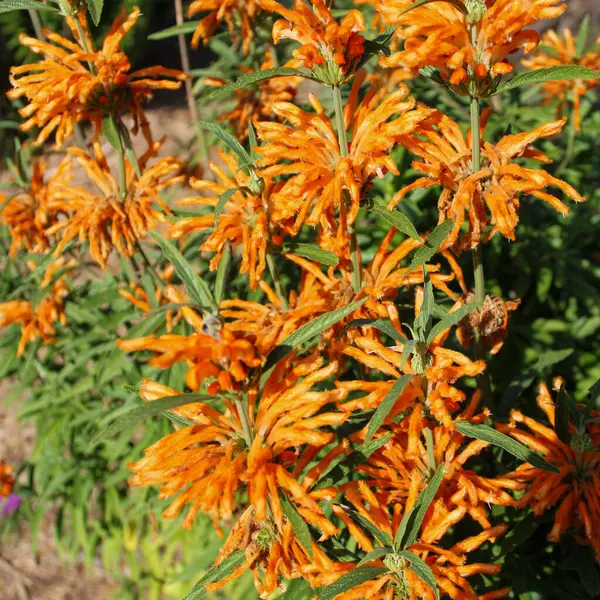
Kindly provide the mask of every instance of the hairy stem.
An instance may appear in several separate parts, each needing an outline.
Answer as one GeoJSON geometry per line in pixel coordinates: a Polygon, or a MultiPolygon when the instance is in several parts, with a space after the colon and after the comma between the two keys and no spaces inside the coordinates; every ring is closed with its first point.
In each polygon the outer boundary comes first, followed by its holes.
{"type": "Polygon", "coordinates": [[[289,307],[283,286],[280,277],[278,269],[273,256],[271,254],[267,254],[266,261],[274,284],[275,290],[282,304],[282,308],[286,311],[290,308],[289,307]]]}
{"type": "MultiPolygon", "coordinates": [[[[340,149],[340,155],[345,158],[348,154],[348,143],[347,134],[344,121],[341,91],[340,86],[332,86],[336,126],[340,149]]],[[[352,269],[352,285],[355,292],[359,292],[362,286],[361,279],[361,268],[356,231],[354,225],[349,224],[347,229],[350,239],[350,245],[352,269]]]]}

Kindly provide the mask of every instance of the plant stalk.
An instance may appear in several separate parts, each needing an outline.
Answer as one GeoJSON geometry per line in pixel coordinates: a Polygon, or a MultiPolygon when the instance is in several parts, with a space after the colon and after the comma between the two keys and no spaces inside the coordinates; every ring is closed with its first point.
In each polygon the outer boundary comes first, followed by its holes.
{"type": "Polygon", "coordinates": [[[569,121],[568,140],[564,158],[558,167],[556,171],[556,176],[559,177],[563,174],[565,170],[569,165],[573,157],[574,148],[576,136],[575,120],[574,115],[572,110],[569,121]]]}
{"type": "Polygon", "coordinates": [[[28,9],[28,12],[36,35],[37,39],[43,42],[47,41],[45,37],[42,32],[43,26],[40,16],[37,10],[33,9],[28,9]]]}
{"type": "MultiPolygon", "coordinates": [[[[336,126],[340,149],[340,154],[343,158],[348,156],[348,140],[344,120],[341,90],[340,86],[332,86],[336,126]]],[[[348,224],[347,229],[350,239],[350,244],[352,271],[352,284],[354,292],[358,293],[361,289],[362,285],[361,280],[361,268],[356,231],[354,225],[348,224]]]]}
{"type": "Polygon", "coordinates": [[[266,261],[274,284],[275,290],[282,304],[282,308],[286,311],[290,308],[289,307],[283,286],[281,282],[280,275],[276,264],[274,258],[271,254],[267,253],[266,261]]]}

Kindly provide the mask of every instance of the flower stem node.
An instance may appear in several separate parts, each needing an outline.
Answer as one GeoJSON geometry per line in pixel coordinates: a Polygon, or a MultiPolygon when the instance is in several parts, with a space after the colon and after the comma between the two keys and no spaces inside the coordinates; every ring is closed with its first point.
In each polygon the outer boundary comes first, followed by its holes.
{"type": "Polygon", "coordinates": [[[415,375],[425,375],[428,368],[432,366],[434,361],[433,356],[428,351],[428,345],[423,341],[418,341],[415,345],[414,353],[411,359],[411,367],[415,375]]]}
{"type": "Polygon", "coordinates": [[[586,433],[578,432],[573,435],[570,444],[572,448],[575,452],[582,453],[588,451],[593,445],[593,439],[586,433]]]}
{"type": "Polygon", "coordinates": [[[384,557],[383,562],[386,567],[392,572],[398,575],[403,574],[404,570],[408,567],[408,563],[407,559],[395,553],[390,553],[384,557]]]}
{"type": "Polygon", "coordinates": [[[465,0],[465,7],[467,11],[466,20],[469,25],[474,25],[480,22],[484,17],[486,13],[487,9],[485,0],[465,0]]]}
{"type": "Polygon", "coordinates": [[[247,184],[250,191],[256,196],[260,196],[263,192],[265,188],[265,183],[264,179],[257,175],[255,171],[252,170],[247,184]]]}

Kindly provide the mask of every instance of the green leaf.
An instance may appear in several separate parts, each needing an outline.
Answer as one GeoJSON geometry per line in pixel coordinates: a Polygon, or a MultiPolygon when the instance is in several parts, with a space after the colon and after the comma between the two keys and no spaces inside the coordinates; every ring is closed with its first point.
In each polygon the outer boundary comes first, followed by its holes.
{"type": "Polygon", "coordinates": [[[99,24],[103,10],[104,0],[87,0],[87,4],[90,15],[95,26],[99,24]]]}
{"type": "Polygon", "coordinates": [[[119,152],[123,150],[121,138],[117,124],[112,116],[107,116],[103,118],[102,125],[102,132],[104,136],[113,148],[119,152]]]}
{"type": "Polygon", "coordinates": [[[349,323],[344,329],[340,335],[340,337],[348,330],[353,327],[373,327],[384,333],[396,341],[404,344],[408,339],[395,329],[389,319],[356,319],[349,323]]]}
{"type": "Polygon", "coordinates": [[[432,2],[446,2],[451,4],[464,14],[467,14],[467,10],[464,4],[458,0],[419,0],[411,5],[397,15],[400,16],[414,9],[432,2]]]}
{"type": "Polygon", "coordinates": [[[240,190],[240,188],[234,188],[227,190],[222,194],[220,196],[215,207],[214,216],[214,226],[216,229],[221,214],[227,202],[231,199],[234,194],[240,190]]]}
{"type": "Polygon", "coordinates": [[[294,532],[299,541],[311,558],[313,557],[312,538],[308,525],[290,502],[286,496],[281,495],[281,503],[285,514],[292,526],[294,532]]]}
{"type": "Polygon", "coordinates": [[[297,347],[325,331],[353,312],[365,303],[368,298],[364,298],[330,312],[321,315],[312,321],[302,326],[289,336],[270,353],[265,364],[265,371],[269,369],[297,347]]]}
{"type": "Polygon", "coordinates": [[[238,550],[223,560],[219,565],[212,568],[199,580],[191,591],[183,600],[198,600],[206,596],[207,592],[205,585],[211,583],[224,579],[242,565],[246,560],[246,554],[245,550],[238,550]]]}
{"type": "Polygon", "coordinates": [[[585,67],[574,65],[566,65],[535,70],[519,74],[508,81],[499,86],[494,95],[506,92],[519,87],[552,81],[581,79],[584,80],[596,80],[600,78],[600,71],[596,71],[585,67]]]}
{"type": "Polygon", "coordinates": [[[363,565],[368,563],[379,559],[393,551],[390,547],[380,547],[374,549],[359,561],[357,567],[361,567],[363,565]]]}
{"type": "Polygon", "coordinates": [[[407,275],[415,269],[425,264],[436,254],[440,247],[448,236],[454,224],[452,220],[448,219],[436,227],[427,238],[422,246],[416,251],[412,261],[405,275],[407,275]]]}
{"type": "Polygon", "coordinates": [[[331,600],[337,595],[352,589],[385,573],[389,570],[381,567],[361,567],[349,572],[341,577],[335,582],[324,589],[319,595],[316,600],[331,600]]]}
{"type": "Polygon", "coordinates": [[[311,586],[306,580],[299,578],[291,580],[285,592],[281,597],[280,600],[309,600],[314,596],[314,592],[311,586]]]}
{"type": "Polygon", "coordinates": [[[233,152],[239,157],[244,165],[252,165],[253,161],[247,152],[235,137],[216,124],[209,122],[200,120],[196,123],[201,127],[210,131],[228,147],[233,152]]]}
{"type": "Polygon", "coordinates": [[[217,306],[219,306],[223,298],[228,277],[231,258],[231,247],[228,241],[225,244],[217,271],[214,289],[214,296],[217,306]]]}
{"type": "Polygon", "coordinates": [[[216,314],[218,308],[214,299],[206,283],[199,277],[195,273],[191,265],[183,256],[172,243],[155,232],[150,232],[151,236],[160,246],[166,259],[173,265],[177,274],[184,284],[186,289],[192,300],[201,306],[206,309],[211,309],[216,314]]]}
{"type": "Polygon", "coordinates": [[[416,541],[424,517],[436,494],[444,477],[444,465],[440,464],[435,473],[426,487],[420,495],[409,512],[405,514],[399,526],[395,537],[394,544],[395,548],[404,549],[408,548],[416,541]]]}
{"type": "Polygon", "coordinates": [[[440,595],[435,576],[430,566],[418,556],[411,552],[407,551],[402,551],[397,553],[408,560],[410,564],[409,564],[408,568],[412,571],[424,582],[431,588],[434,593],[437,600],[439,600],[440,595]]]}
{"type": "Polygon", "coordinates": [[[10,12],[16,10],[26,10],[31,9],[38,10],[42,10],[54,12],[59,12],[57,9],[37,0],[0,0],[0,14],[10,12]]]}
{"type": "Polygon", "coordinates": [[[432,284],[425,266],[423,266],[424,285],[423,302],[418,316],[415,320],[415,331],[419,340],[425,340],[428,329],[429,330],[431,322],[433,310],[435,303],[432,284]]]}
{"type": "Polygon", "coordinates": [[[370,521],[355,510],[347,506],[344,506],[346,512],[364,529],[369,532],[385,547],[390,547],[392,544],[391,536],[385,531],[381,530],[370,521]]]}
{"type": "Polygon", "coordinates": [[[236,80],[214,91],[207,97],[207,101],[215,101],[222,98],[227,95],[236,90],[248,87],[256,83],[273,78],[280,77],[298,76],[307,78],[306,74],[296,69],[285,67],[277,67],[264,70],[260,70],[245,74],[236,80]]]}
{"type": "Polygon", "coordinates": [[[392,386],[381,403],[377,408],[370,421],[368,427],[365,442],[369,442],[373,437],[392,409],[398,399],[413,378],[413,374],[407,374],[399,378],[392,386]]]}
{"type": "Polygon", "coordinates": [[[248,123],[248,141],[250,152],[251,158],[255,161],[260,158],[254,149],[260,145],[258,138],[257,140],[256,132],[251,120],[248,123]]]}
{"type": "Polygon", "coordinates": [[[137,158],[136,154],[133,148],[131,137],[127,128],[121,124],[120,130],[121,136],[126,158],[130,163],[133,167],[138,177],[141,177],[141,170],[137,158]]]}
{"type": "Polygon", "coordinates": [[[96,434],[90,443],[90,447],[94,446],[100,441],[105,438],[110,437],[128,428],[138,424],[166,411],[185,405],[198,402],[205,402],[217,400],[215,396],[193,393],[166,397],[146,403],[139,407],[129,411],[108,426],[108,427],[96,434]]]}
{"type": "Polygon", "coordinates": [[[282,248],[282,252],[294,254],[327,266],[337,266],[339,262],[339,258],[332,252],[324,250],[314,245],[305,243],[293,242],[286,242],[282,248]]]}
{"type": "Polygon", "coordinates": [[[576,40],[576,53],[578,58],[582,58],[585,52],[589,35],[590,30],[591,16],[588,12],[584,17],[580,25],[579,31],[576,40]]]}
{"type": "Polygon", "coordinates": [[[0,120],[0,129],[7,129],[16,130],[18,129],[20,124],[18,121],[4,120],[0,120]]]}
{"type": "Polygon", "coordinates": [[[197,29],[201,22],[200,20],[197,21],[192,21],[179,24],[151,34],[148,36],[148,40],[156,41],[180,35],[194,32],[197,29]]]}
{"type": "Polygon", "coordinates": [[[568,394],[562,385],[559,391],[556,405],[555,424],[555,431],[560,441],[561,441],[565,444],[569,445],[571,441],[571,434],[569,426],[570,420],[570,406],[568,394]]]}
{"type": "Polygon", "coordinates": [[[380,201],[376,201],[370,211],[380,216],[399,231],[412,238],[418,241],[422,240],[413,224],[405,214],[396,210],[388,210],[384,203],[380,201]]]}
{"type": "Polygon", "coordinates": [[[427,337],[427,344],[430,345],[437,335],[438,335],[443,331],[456,325],[474,310],[479,309],[482,305],[479,303],[472,303],[460,307],[447,315],[432,328],[427,337]]]}
{"type": "Polygon", "coordinates": [[[493,429],[485,425],[472,423],[465,421],[457,421],[456,426],[457,430],[464,435],[471,438],[485,441],[502,448],[517,458],[529,463],[534,466],[553,473],[559,473],[559,469],[546,461],[537,453],[512,438],[493,429]]]}

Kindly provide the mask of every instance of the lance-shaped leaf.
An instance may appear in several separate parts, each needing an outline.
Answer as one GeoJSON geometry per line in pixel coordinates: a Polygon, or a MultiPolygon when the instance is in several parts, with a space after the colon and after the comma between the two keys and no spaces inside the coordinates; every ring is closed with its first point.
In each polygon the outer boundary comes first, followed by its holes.
{"type": "Polygon", "coordinates": [[[316,600],[330,600],[339,594],[350,590],[387,572],[388,569],[381,567],[360,567],[340,577],[337,581],[325,588],[318,596],[316,600]]]}
{"type": "Polygon", "coordinates": [[[224,296],[225,288],[228,276],[231,257],[231,247],[228,241],[225,244],[219,264],[215,281],[214,292],[214,296],[217,306],[219,306],[224,296]]]}
{"type": "Polygon", "coordinates": [[[440,464],[435,473],[426,487],[418,498],[409,512],[405,514],[397,530],[394,542],[394,546],[399,549],[407,549],[414,543],[417,538],[424,517],[439,488],[444,476],[444,465],[440,464]]]}
{"type": "Polygon", "coordinates": [[[56,8],[40,1],[34,0],[0,0],[0,14],[18,10],[27,10],[31,9],[38,10],[42,10],[54,12],[59,12],[56,8]]]}
{"type": "Polygon", "coordinates": [[[196,584],[190,593],[183,600],[199,600],[207,595],[207,591],[204,585],[224,579],[232,573],[246,561],[246,554],[245,550],[238,550],[226,558],[217,566],[209,570],[196,584]]]}
{"type": "Polygon", "coordinates": [[[392,226],[396,228],[397,230],[418,241],[422,241],[415,227],[405,214],[396,210],[388,210],[384,203],[380,201],[376,201],[370,211],[380,216],[392,226]]]}
{"type": "Polygon", "coordinates": [[[393,552],[393,549],[389,547],[380,547],[373,550],[360,560],[357,566],[360,567],[368,563],[373,561],[378,560],[390,553],[393,552]]]}
{"type": "Polygon", "coordinates": [[[296,536],[310,557],[312,558],[313,554],[312,543],[312,537],[307,524],[287,498],[286,496],[280,494],[280,499],[282,507],[287,518],[290,522],[293,530],[296,536]]]}
{"type": "Polygon", "coordinates": [[[397,553],[409,562],[408,568],[412,571],[424,582],[432,589],[437,600],[439,600],[440,595],[435,576],[430,566],[418,556],[411,552],[407,551],[402,551],[397,553]]]}
{"type": "Polygon", "coordinates": [[[123,152],[123,148],[121,138],[118,127],[113,116],[106,116],[102,121],[102,132],[104,136],[113,148],[119,152],[123,152]]]}
{"type": "Polygon", "coordinates": [[[395,329],[389,319],[356,319],[349,323],[340,334],[340,336],[353,327],[373,327],[384,333],[393,339],[403,344],[407,342],[407,338],[395,329]]]}
{"type": "Polygon", "coordinates": [[[183,282],[188,293],[194,302],[207,309],[217,312],[217,305],[206,283],[200,278],[196,274],[190,264],[170,241],[167,240],[155,232],[150,232],[151,236],[160,246],[166,259],[173,265],[178,276],[183,282]]]}
{"type": "Polygon", "coordinates": [[[325,331],[353,312],[365,303],[368,298],[364,298],[330,312],[321,315],[312,321],[304,325],[289,336],[270,353],[265,364],[265,370],[269,369],[297,347],[325,331]]]}
{"type": "Polygon", "coordinates": [[[398,16],[402,16],[404,14],[417,8],[433,2],[444,2],[448,3],[452,5],[464,14],[467,14],[467,10],[464,3],[463,3],[458,0],[419,0],[408,7],[401,12],[398,16]]]}
{"type": "Polygon", "coordinates": [[[456,325],[472,312],[472,311],[480,308],[481,304],[479,303],[472,303],[460,307],[454,311],[448,314],[431,329],[427,337],[427,345],[431,344],[437,335],[438,335],[443,331],[456,325]]]}
{"type": "Polygon", "coordinates": [[[414,323],[415,331],[419,340],[425,340],[427,332],[430,326],[435,302],[433,291],[433,287],[426,268],[423,265],[424,286],[423,299],[419,314],[414,323]]]}
{"type": "Polygon", "coordinates": [[[91,448],[104,438],[110,437],[132,426],[136,425],[157,415],[181,406],[198,402],[217,401],[218,397],[194,393],[166,397],[146,403],[125,413],[103,430],[98,433],[91,441],[90,446],[91,448]]]}
{"type": "Polygon", "coordinates": [[[595,80],[600,79],[600,72],[586,67],[575,65],[565,65],[535,70],[519,74],[508,81],[499,86],[495,94],[506,92],[516,88],[550,81],[567,80],[575,80],[579,79],[586,80],[595,80]]]}
{"type": "Polygon", "coordinates": [[[407,374],[399,378],[392,386],[381,403],[377,408],[370,421],[368,427],[365,442],[369,442],[373,437],[392,409],[398,399],[413,378],[413,374],[407,374]]]}
{"type": "Polygon", "coordinates": [[[226,204],[232,197],[240,188],[234,188],[227,190],[222,194],[220,195],[214,210],[214,220],[213,225],[216,229],[221,214],[226,204]]]}
{"type": "Polygon", "coordinates": [[[236,138],[228,132],[216,124],[209,122],[200,120],[196,123],[201,127],[210,131],[226,145],[231,151],[235,153],[242,162],[242,166],[252,165],[253,161],[248,153],[236,138]]]}
{"type": "Polygon", "coordinates": [[[94,25],[98,26],[100,22],[104,4],[104,0],[87,0],[87,6],[94,25]]]}
{"type": "Polygon", "coordinates": [[[196,21],[191,21],[179,24],[151,34],[148,37],[149,40],[155,41],[177,36],[181,34],[193,33],[198,27],[202,21],[198,20],[196,21]]]}
{"type": "Polygon", "coordinates": [[[590,31],[591,17],[590,13],[587,13],[584,17],[580,25],[578,34],[576,40],[576,53],[578,58],[582,58],[585,52],[590,31]]]}
{"type": "Polygon", "coordinates": [[[559,473],[559,469],[546,461],[538,454],[526,446],[518,442],[512,438],[485,425],[472,423],[465,421],[457,421],[456,426],[457,430],[464,435],[471,438],[485,441],[502,448],[517,458],[529,463],[534,466],[553,473],[559,473]]]}
{"type": "Polygon", "coordinates": [[[339,258],[332,252],[324,250],[314,245],[305,243],[293,242],[286,242],[282,248],[282,252],[294,254],[327,266],[337,266],[339,262],[339,258]]]}
{"type": "Polygon", "coordinates": [[[392,540],[390,535],[386,532],[377,528],[374,524],[351,507],[344,506],[345,511],[364,529],[372,534],[383,546],[388,547],[392,546],[392,540]]]}
{"type": "Polygon", "coordinates": [[[256,71],[243,75],[235,81],[225,85],[212,92],[207,99],[209,101],[216,101],[226,96],[236,90],[248,87],[256,83],[270,79],[280,77],[296,76],[305,78],[309,76],[301,71],[287,67],[278,67],[256,71]]]}
{"type": "Polygon", "coordinates": [[[425,264],[436,254],[443,243],[448,236],[454,224],[452,220],[448,219],[439,225],[432,231],[423,244],[415,253],[407,271],[405,275],[407,275],[415,269],[425,264]]]}

